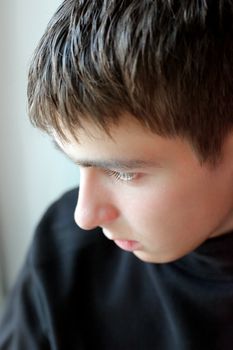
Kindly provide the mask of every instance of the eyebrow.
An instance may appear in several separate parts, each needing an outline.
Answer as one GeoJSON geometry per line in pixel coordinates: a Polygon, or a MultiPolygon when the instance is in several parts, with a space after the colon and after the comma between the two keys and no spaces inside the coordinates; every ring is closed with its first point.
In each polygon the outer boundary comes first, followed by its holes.
{"type": "Polygon", "coordinates": [[[141,169],[141,168],[158,166],[158,162],[156,162],[153,160],[130,159],[128,160],[121,159],[99,160],[90,160],[86,159],[78,160],[80,159],[75,159],[69,155],[65,152],[64,151],[54,139],[53,142],[54,147],[66,156],[73,162],[77,165],[81,167],[93,167],[106,169],[123,170],[141,169]]]}
{"type": "Polygon", "coordinates": [[[152,162],[139,160],[138,159],[124,160],[111,159],[106,161],[102,160],[98,161],[80,160],[75,161],[76,164],[82,167],[94,167],[106,169],[123,170],[128,170],[144,168],[150,166],[152,166],[152,162]]]}

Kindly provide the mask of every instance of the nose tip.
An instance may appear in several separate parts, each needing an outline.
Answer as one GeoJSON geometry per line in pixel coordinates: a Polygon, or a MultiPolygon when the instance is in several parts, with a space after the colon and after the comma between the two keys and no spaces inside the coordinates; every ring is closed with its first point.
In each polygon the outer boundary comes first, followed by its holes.
{"type": "Polygon", "coordinates": [[[76,224],[80,227],[85,230],[89,230],[93,229],[98,226],[103,226],[106,224],[108,224],[117,219],[118,215],[118,213],[117,209],[112,206],[108,205],[104,205],[99,207],[91,207],[91,205],[86,207],[81,207],[78,202],[75,210],[74,217],[76,224]]]}
{"type": "Polygon", "coordinates": [[[83,208],[82,212],[81,209],[78,208],[78,206],[77,204],[74,214],[74,219],[77,225],[83,229],[85,230],[89,230],[93,228],[90,222],[88,223],[88,214],[83,208]]]}

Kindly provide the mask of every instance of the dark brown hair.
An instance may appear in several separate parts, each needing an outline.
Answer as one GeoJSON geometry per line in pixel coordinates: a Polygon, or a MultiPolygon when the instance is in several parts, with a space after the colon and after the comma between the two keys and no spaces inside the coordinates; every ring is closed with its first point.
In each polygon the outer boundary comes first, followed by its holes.
{"type": "Polygon", "coordinates": [[[184,137],[190,142],[202,161],[215,161],[220,154],[223,141],[233,124],[233,1],[197,0],[183,1],[165,0],[65,0],[52,18],[36,50],[30,67],[28,87],[29,114],[34,124],[46,131],[56,130],[60,136],[65,138],[64,130],[69,130],[73,136],[82,125],[83,120],[89,120],[108,132],[110,126],[119,122],[126,112],[131,114],[145,126],[157,134],[170,137],[177,136],[184,137]]]}

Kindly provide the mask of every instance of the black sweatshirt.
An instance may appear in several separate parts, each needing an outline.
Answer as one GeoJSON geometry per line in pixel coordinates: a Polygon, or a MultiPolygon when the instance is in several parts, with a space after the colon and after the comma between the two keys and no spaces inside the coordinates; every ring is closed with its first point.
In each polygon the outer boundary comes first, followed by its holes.
{"type": "Polygon", "coordinates": [[[78,190],[69,192],[49,208],[38,227],[21,273],[8,301],[0,329],[0,350],[97,350],[177,350],[233,350],[233,232],[207,241],[192,253],[172,263],[156,264],[142,262],[132,254],[121,250],[104,237],[100,229],[85,231],[77,227],[73,219],[73,214],[77,198],[78,190]]]}

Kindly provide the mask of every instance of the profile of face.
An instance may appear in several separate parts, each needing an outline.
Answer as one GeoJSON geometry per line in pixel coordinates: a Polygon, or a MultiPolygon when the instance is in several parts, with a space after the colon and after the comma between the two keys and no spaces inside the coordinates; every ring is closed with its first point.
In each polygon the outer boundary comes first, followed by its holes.
{"type": "Polygon", "coordinates": [[[80,166],[80,188],[78,201],[75,212],[75,221],[81,228],[88,230],[100,226],[103,230],[104,235],[122,248],[130,251],[143,261],[159,263],[172,261],[187,254],[203,243],[206,239],[229,232],[233,227],[233,143],[232,137],[227,138],[223,146],[223,158],[215,168],[201,164],[189,143],[179,138],[170,138],[161,137],[143,128],[137,121],[132,118],[125,117],[117,126],[111,127],[111,138],[102,130],[86,122],[85,129],[78,131],[78,142],[70,136],[69,141],[63,142],[55,135],[55,141],[64,152],[75,162],[80,166]]]}

